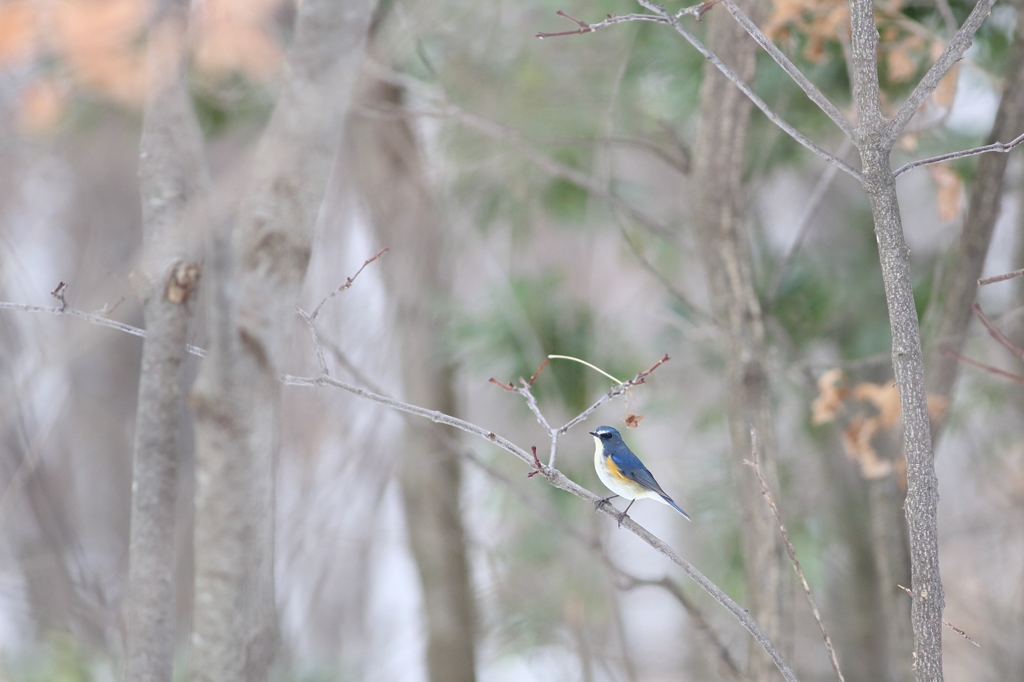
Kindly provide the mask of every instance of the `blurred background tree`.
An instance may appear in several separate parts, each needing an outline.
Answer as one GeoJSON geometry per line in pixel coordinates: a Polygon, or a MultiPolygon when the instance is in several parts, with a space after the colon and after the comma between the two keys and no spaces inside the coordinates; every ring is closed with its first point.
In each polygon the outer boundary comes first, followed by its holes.
{"type": "MultiPolygon", "coordinates": [[[[748,300],[762,315],[756,354],[766,380],[757,406],[774,435],[775,492],[849,679],[902,680],[911,676],[906,597],[893,585],[906,570],[899,435],[891,410],[888,324],[868,206],[854,180],[829,170],[755,111],[744,125],[733,185],[701,159],[710,111],[704,60],[667,28],[633,22],[582,36],[535,40],[534,33],[574,29],[555,9],[587,21],[638,10],[627,0],[495,3],[393,1],[379,10],[358,99],[317,227],[300,306],[309,311],[382,246],[391,250],[323,309],[318,325],[333,373],[457,414],[544,452],[545,438],[525,406],[486,381],[529,377],[549,352],[581,357],[620,377],[631,377],[667,352],[673,359],[623,403],[611,403],[561,441],[560,468],[600,495],[586,431],[638,411],[647,418],[625,437],[696,522],[684,525],[665,507],[640,502],[630,514],[666,538],[743,604],[756,603],[751,575],[769,575],[773,591],[766,617],[804,680],[831,674],[816,631],[785,562],[769,570],[749,550],[750,536],[773,531],[748,519],[762,502],[737,459],[730,337],[708,268],[717,252],[702,232],[702,200],[733,186],[735,244],[747,251],[748,300]],[[821,389],[817,380],[832,368],[846,373],[821,389]],[[825,394],[832,406],[812,414],[812,402],[825,394]]],[[[276,673],[285,679],[458,679],[651,679],[774,676],[748,658],[748,638],[714,603],[681,581],[684,606],[665,589],[632,584],[620,571],[646,579],[677,574],[581,501],[546,486],[501,452],[419,427],[345,394],[287,388],[278,469],[276,580],[281,647],[276,673]],[[442,678],[426,652],[443,616],[437,590],[450,595],[472,633],[470,672],[442,678]],[[459,528],[465,570],[445,573],[448,587],[430,587],[417,522],[440,510],[439,532],[459,528]],[[460,487],[435,494],[422,478],[424,512],[413,512],[419,464],[437,450],[460,487]],[[728,654],[711,646],[704,622],[728,654]]],[[[130,337],[73,320],[3,311],[3,487],[0,495],[3,671],[12,679],[102,679],[117,675],[123,653],[133,422],[141,344],[130,337]]],[[[69,282],[68,303],[141,326],[141,295],[128,280],[143,247],[137,174],[149,5],[141,0],[8,0],[0,4],[2,141],[0,299],[45,304],[57,281],[69,282]]],[[[962,367],[959,381],[930,387],[946,406],[938,449],[946,619],[984,645],[947,637],[944,663],[951,678],[1014,680],[1024,673],[1020,519],[1024,506],[1024,454],[1017,436],[1021,395],[1012,382],[962,367]]],[[[931,376],[951,374],[938,352],[953,336],[963,353],[1019,374],[1021,368],[968,315],[977,277],[1020,268],[1020,159],[1011,153],[962,160],[901,175],[899,186],[931,376]]],[[[208,0],[191,11],[189,92],[204,134],[214,190],[232,207],[283,81],[282,58],[292,40],[296,8],[289,2],[208,0]]],[[[970,54],[932,97],[900,143],[896,163],[1020,135],[1018,65],[1017,5],[997,5],[970,54]]],[[[845,112],[849,108],[848,12],[844,3],[781,1],[760,7],[760,25],[845,112]]],[[[877,2],[886,114],[903,101],[972,4],[877,2]]],[[[849,160],[841,135],[764,54],[756,53],[753,87],[778,112],[822,146],[849,160]]],[[[193,440],[187,424],[181,432],[177,538],[178,649],[183,655],[191,621],[193,440]]],[[[609,387],[601,376],[573,363],[554,361],[539,377],[535,392],[552,422],[574,415],[609,387]]],[[[1019,344],[1020,288],[1011,280],[976,292],[985,311],[1019,344]]],[[[302,320],[294,316],[289,373],[315,375],[317,364],[302,320]]],[[[703,36],[732,21],[716,7],[694,29],[703,36]]],[[[195,321],[190,341],[206,344],[205,323],[195,321]]],[[[186,361],[187,385],[199,365],[186,361]]]]}

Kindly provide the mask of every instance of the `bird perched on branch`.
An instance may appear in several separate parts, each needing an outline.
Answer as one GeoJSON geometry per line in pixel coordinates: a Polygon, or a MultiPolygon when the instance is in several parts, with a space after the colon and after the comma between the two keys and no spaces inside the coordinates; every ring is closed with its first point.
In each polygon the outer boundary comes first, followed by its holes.
{"type": "Polygon", "coordinates": [[[665,493],[650,472],[624,442],[619,432],[614,428],[607,426],[601,426],[591,433],[595,441],[595,467],[600,480],[615,494],[598,502],[595,506],[599,507],[616,496],[630,500],[629,504],[619,516],[619,526],[632,504],[638,499],[649,498],[658,500],[674,508],[690,521],[688,514],[665,493]]]}

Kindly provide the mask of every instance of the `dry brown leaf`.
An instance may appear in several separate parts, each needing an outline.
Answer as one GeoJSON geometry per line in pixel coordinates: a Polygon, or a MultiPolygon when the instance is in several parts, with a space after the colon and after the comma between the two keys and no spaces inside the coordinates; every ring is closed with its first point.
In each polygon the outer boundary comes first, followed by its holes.
{"type": "Polygon", "coordinates": [[[871,403],[879,412],[880,427],[891,428],[898,422],[901,412],[899,392],[894,383],[882,384],[876,384],[867,382],[856,385],[853,391],[853,398],[860,400],[864,400],[871,403]]]}
{"type": "Polygon", "coordinates": [[[876,480],[889,475],[893,469],[891,461],[880,458],[871,444],[871,439],[880,427],[880,421],[878,417],[869,417],[857,416],[851,420],[843,435],[843,444],[847,455],[859,465],[863,478],[870,480],[876,480]]]}
{"type": "Polygon", "coordinates": [[[843,370],[837,369],[832,369],[823,373],[818,380],[819,393],[812,404],[812,423],[817,425],[833,421],[843,407],[843,401],[848,393],[845,383],[843,370]]]}
{"type": "Polygon", "coordinates": [[[946,221],[954,219],[960,213],[962,190],[962,181],[959,175],[953,171],[949,163],[939,163],[929,166],[929,170],[938,187],[937,192],[937,206],[940,219],[946,221]]]}
{"type": "Polygon", "coordinates": [[[894,469],[893,463],[889,460],[879,458],[872,449],[868,455],[858,460],[860,465],[862,477],[868,480],[879,480],[891,475],[894,469]]]}
{"type": "Polygon", "coordinates": [[[637,428],[640,424],[645,416],[631,413],[630,412],[623,420],[627,427],[628,428],[637,428]]]}

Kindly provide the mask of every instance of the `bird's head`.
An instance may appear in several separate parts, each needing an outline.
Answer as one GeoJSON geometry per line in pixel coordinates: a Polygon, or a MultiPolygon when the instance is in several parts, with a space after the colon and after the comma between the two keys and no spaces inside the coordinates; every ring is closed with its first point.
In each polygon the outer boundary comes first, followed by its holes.
{"type": "Polygon", "coordinates": [[[594,431],[590,432],[597,442],[601,443],[605,446],[606,450],[613,448],[617,445],[622,442],[620,433],[614,428],[607,426],[600,426],[594,431]]]}

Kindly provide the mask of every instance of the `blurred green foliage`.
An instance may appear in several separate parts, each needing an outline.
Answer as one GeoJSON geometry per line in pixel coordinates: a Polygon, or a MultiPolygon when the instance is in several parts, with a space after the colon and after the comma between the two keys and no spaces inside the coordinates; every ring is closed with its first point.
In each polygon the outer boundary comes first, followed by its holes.
{"type": "MultiPolygon", "coordinates": [[[[626,358],[595,358],[595,330],[593,313],[585,302],[573,298],[564,285],[562,275],[549,271],[536,276],[522,276],[512,279],[507,286],[490,291],[477,309],[457,320],[451,328],[453,344],[472,369],[490,373],[503,382],[510,380],[517,385],[520,377],[529,379],[551,353],[585,359],[623,380],[633,377],[637,369],[626,369],[626,358]]],[[[579,413],[610,386],[610,380],[579,363],[557,359],[551,361],[539,374],[532,390],[542,406],[553,400],[571,414],[579,413]]]]}
{"type": "Polygon", "coordinates": [[[52,633],[45,641],[32,650],[21,654],[16,659],[4,659],[3,670],[12,682],[92,682],[95,678],[92,670],[95,663],[76,638],[66,633],[52,633]]]}

